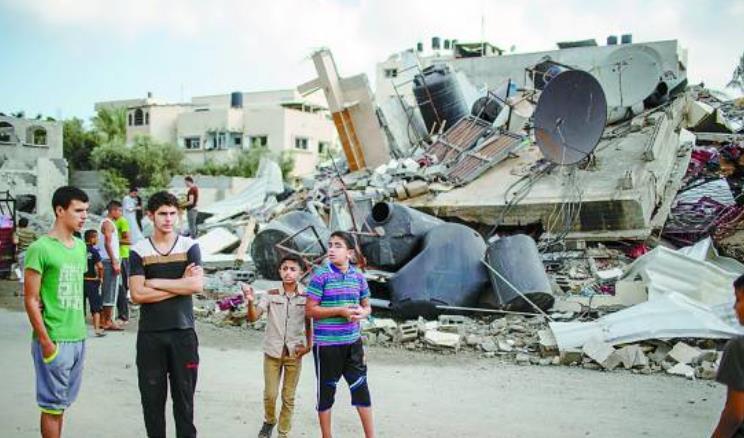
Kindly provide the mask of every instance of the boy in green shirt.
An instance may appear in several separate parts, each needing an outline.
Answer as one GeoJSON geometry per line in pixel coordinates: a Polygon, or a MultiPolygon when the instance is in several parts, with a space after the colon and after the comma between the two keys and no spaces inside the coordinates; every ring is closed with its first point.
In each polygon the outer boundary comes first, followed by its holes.
{"type": "Polygon", "coordinates": [[[81,384],[85,347],[86,328],[83,308],[84,304],[83,280],[87,263],[85,243],[72,235],[83,228],[88,212],[88,195],[77,187],[65,186],[56,190],[51,199],[56,221],[51,231],[29,246],[26,252],[25,264],[24,305],[33,329],[32,354],[35,366],[37,402],[41,410],[40,429],[43,438],[57,438],[61,436],[64,410],[75,400],[81,384]]]}

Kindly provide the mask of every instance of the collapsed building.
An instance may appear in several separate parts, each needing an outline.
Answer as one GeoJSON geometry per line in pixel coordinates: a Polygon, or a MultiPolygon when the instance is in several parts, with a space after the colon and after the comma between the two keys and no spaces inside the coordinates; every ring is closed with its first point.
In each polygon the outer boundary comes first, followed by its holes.
{"type": "Polygon", "coordinates": [[[63,155],[63,122],[35,119],[29,119],[0,115],[0,187],[15,199],[17,209],[24,212],[51,216],[51,196],[55,189],[68,183],[68,164],[63,155]]]}
{"type": "Polygon", "coordinates": [[[634,44],[629,36],[600,47],[593,40],[558,44],[560,50],[510,55],[486,45],[450,44],[451,53],[420,59],[416,51],[406,51],[386,61],[374,95],[365,75],[341,78],[330,51],[321,50],[312,55],[318,77],[299,86],[300,93],[324,92],[343,148],[344,158],[323,163],[313,177],[291,192],[274,185],[268,173],[233,201],[225,201],[205,220],[207,241],[224,242],[205,258],[220,267],[235,261],[233,275],[274,278],[278,253],[297,252],[311,265],[323,263],[327,234],[336,228],[352,232],[360,251],[357,261],[369,280],[374,304],[406,322],[367,326],[369,338],[440,348],[468,345],[488,355],[509,355],[530,363],[580,363],[611,370],[622,363],[628,368],[710,376],[717,352],[706,340],[727,338],[743,331],[732,319],[730,280],[744,271],[744,264],[716,253],[727,238],[735,248],[744,227],[741,198],[743,101],[723,101],[706,89],[688,86],[686,53],[675,40],[634,44]],[[669,275],[679,269],[706,272],[704,288],[694,277],[684,288],[669,275]],[[683,357],[669,342],[678,338],[693,339],[702,349],[683,357]],[[510,315],[481,325],[451,314],[510,315]],[[533,333],[523,340],[506,339],[505,334],[533,333]],[[617,327],[618,333],[602,334],[607,326],[617,327]],[[462,332],[468,326],[478,333],[462,332]]]}

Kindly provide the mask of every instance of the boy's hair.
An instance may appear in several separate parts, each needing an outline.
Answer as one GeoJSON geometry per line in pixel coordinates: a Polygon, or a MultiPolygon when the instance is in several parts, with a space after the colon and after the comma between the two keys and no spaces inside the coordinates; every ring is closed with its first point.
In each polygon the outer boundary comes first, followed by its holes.
{"type": "Polygon", "coordinates": [[[183,179],[186,181],[192,183],[194,182],[194,180],[192,176],[187,176],[183,179]]]}
{"type": "Polygon", "coordinates": [[[139,191],[137,187],[135,186],[131,186],[129,189],[130,194],[132,192],[137,192],[139,191]]]}
{"type": "Polygon", "coordinates": [[[24,217],[19,219],[18,224],[19,227],[24,228],[28,226],[29,222],[28,218],[27,218],[24,217]]]}
{"type": "Polygon", "coordinates": [[[286,262],[288,261],[295,262],[299,267],[301,271],[305,271],[305,264],[301,257],[295,254],[290,253],[282,257],[278,265],[279,269],[286,262]]]}
{"type": "Polygon", "coordinates": [[[342,231],[335,231],[330,234],[330,235],[329,239],[335,237],[341,239],[349,250],[354,250],[355,246],[352,238],[350,234],[346,232],[342,231]]]}
{"type": "Polygon", "coordinates": [[[89,202],[88,196],[82,189],[72,186],[62,186],[55,191],[52,198],[52,206],[55,211],[57,207],[61,207],[66,210],[74,199],[85,203],[89,202]]]}
{"type": "Polygon", "coordinates": [[[84,238],[86,242],[92,237],[97,235],[97,230],[93,229],[87,229],[84,234],[84,238]]]}
{"type": "Polygon", "coordinates": [[[740,292],[744,292],[744,274],[741,274],[733,283],[733,284],[735,291],[740,292]]]}
{"type": "Polygon", "coordinates": [[[106,208],[108,212],[110,212],[114,209],[118,208],[122,208],[122,203],[116,200],[110,200],[106,208]]]}
{"type": "Polygon", "coordinates": [[[167,191],[159,191],[150,196],[147,203],[147,211],[153,213],[163,206],[170,206],[174,207],[179,208],[179,204],[178,200],[176,196],[167,191]]]}

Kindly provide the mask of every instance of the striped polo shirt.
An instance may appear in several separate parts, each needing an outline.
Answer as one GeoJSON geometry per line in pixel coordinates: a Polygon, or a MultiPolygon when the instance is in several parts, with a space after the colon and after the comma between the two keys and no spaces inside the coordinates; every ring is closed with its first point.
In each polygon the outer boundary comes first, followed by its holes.
{"type": "MultiPolygon", "coordinates": [[[[347,307],[351,305],[360,305],[361,301],[369,297],[370,293],[365,277],[351,265],[345,273],[331,263],[327,263],[327,265],[316,270],[306,290],[308,298],[318,301],[321,307],[347,307]]],[[[314,332],[313,336],[315,344],[320,346],[343,345],[353,344],[360,338],[360,322],[353,322],[341,317],[332,317],[313,321],[314,332]]]]}

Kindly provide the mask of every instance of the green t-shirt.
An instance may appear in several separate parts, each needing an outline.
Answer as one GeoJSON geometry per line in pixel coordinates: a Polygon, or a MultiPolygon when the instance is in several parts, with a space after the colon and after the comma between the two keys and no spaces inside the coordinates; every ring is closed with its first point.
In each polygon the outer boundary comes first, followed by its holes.
{"type": "Polygon", "coordinates": [[[25,269],[31,269],[41,274],[41,282],[40,295],[43,306],[42,317],[49,336],[54,341],[61,341],[72,342],[84,340],[87,333],[84,314],[84,304],[83,277],[87,267],[86,246],[82,240],[74,238],[75,245],[72,249],[68,248],[60,241],[47,235],[41,237],[28,247],[26,252],[25,269]]]}
{"type": "Polygon", "coordinates": [[[129,258],[130,252],[130,245],[120,244],[123,239],[123,234],[130,231],[130,227],[128,221],[121,215],[114,223],[117,230],[119,241],[120,242],[119,249],[119,255],[121,259],[129,258]]]}

